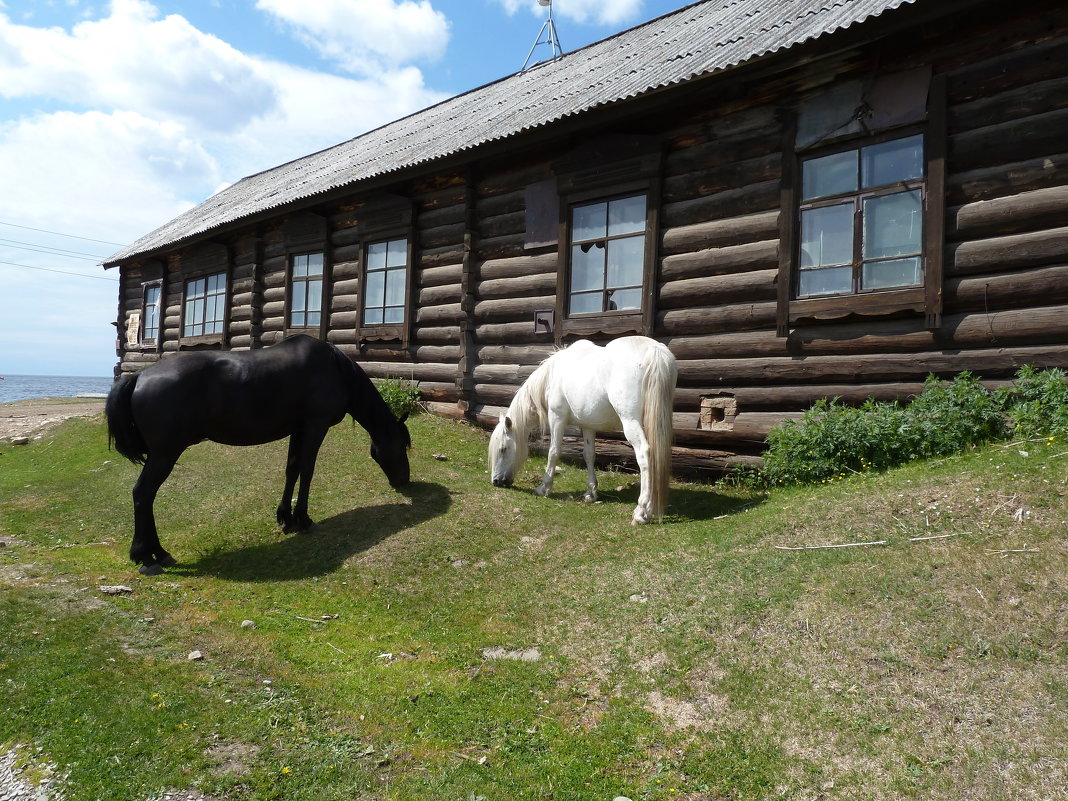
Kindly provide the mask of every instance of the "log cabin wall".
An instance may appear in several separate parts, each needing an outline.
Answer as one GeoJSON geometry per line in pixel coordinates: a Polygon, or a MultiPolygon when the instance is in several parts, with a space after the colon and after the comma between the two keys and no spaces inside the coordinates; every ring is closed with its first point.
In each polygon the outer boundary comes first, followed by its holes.
{"type": "MultiPolygon", "coordinates": [[[[561,321],[559,229],[549,234],[532,219],[560,177],[560,164],[595,141],[619,136],[657,140],[655,257],[648,313],[637,329],[667,343],[680,363],[675,407],[676,467],[715,471],[758,460],[768,429],[827,396],[851,402],[911,398],[931,373],[947,378],[968,369],[992,384],[1005,383],[1021,365],[1068,367],[1068,141],[1068,8],[1037,2],[1043,13],[1017,15],[991,4],[970,15],[871,36],[840,37],[829,56],[820,41],[807,43],[773,64],[678,87],[588,118],[588,125],[516,137],[507,153],[472,156],[461,166],[424,167],[422,173],[240,228],[212,240],[226,251],[231,294],[226,337],[213,345],[249,349],[274,344],[293,331],[286,326],[287,257],[294,217],[309,213],[321,220],[328,286],[321,332],[375,377],[413,379],[435,411],[491,424],[535,366],[556,347],[577,338],[561,321]],[[795,146],[799,99],[852,81],[871,86],[872,75],[905,75],[920,69],[930,74],[929,146],[941,151],[939,173],[928,178],[945,210],[936,227],[941,276],[915,308],[865,308],[839,315],[825,303],[815,314],[793,311],[789,269],[798,210],[785,191],[803,150],[795,146]],[[409,208],[410,268],[408,317],[402,332],[382,333],[361,325],[361,279],[366,243],[381,226],[382,209],[409,208]]],[[[157,261],[123,265],[119,326],[124,328],[143,302],[143,285],[159,272],[164,286],[160,339],[154,346],[131,347],[120,338],[121,371],[128,371],[185,346],[181,331],[181,298],[189,271],[209,257],[192,245],[157,261]]],[[[602,340],[624,332],[594,331],[588,336],[602,340]]]]}

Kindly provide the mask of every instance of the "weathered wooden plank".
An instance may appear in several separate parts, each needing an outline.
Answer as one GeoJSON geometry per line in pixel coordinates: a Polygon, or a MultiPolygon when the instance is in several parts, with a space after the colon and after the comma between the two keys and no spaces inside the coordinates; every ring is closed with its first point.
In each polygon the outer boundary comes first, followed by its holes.
{"type": "Polygon", "coordinates": [[[764,302],[760,303],[741,303],[676,309],[657,312],[656,331],[665,336],[736,330],[745,330],[770,327],[774,331],[776,319],[776,302],[764,302]]]}
{"type": "Polygon", "coordinates": [[[666,228],[688,225],[717,218],[733,217],[767,211],[778,207],[779,195],[779,180],[772,180],[727,190],[703,197],[666,204],[662,207],[661,224],[666,228]]]}
{"type": "Polygon", "coordinates": [[[425,307],[459,303],[461,299],[461,288],[459,284],[449,284],[423,288],[417,291],[417,302],[420,308],[425,307]]]}
{"type": "Polygon", "coordinates": [[[537,273],[556,272],[558,256],[555,250],[553,251],[502,259],[489,259],[481,262],[478,269],[480,278],[484,281],[520,277],[537,273]]]}
{"type": "Polygon", "coordinates": [[[739,245],[707,249],[663,257],[661,264],[661,278],[665,281],[717,274],[736,273],[757,270],[778,269],[778,240],[766,240],[739,245]]]}
{"type": "Polygon", "coordinates": [[[729,246],[778,239],[778,209],[726,219],[716,219],[663,229],[661,240],[661,256],[669,256],[712,248],[724,248],[729,246]]]}
{"type": "Polygon", "coordinates": [[[1061,226],[1068,218],[1068,184],[1018,193],[1011,196],[965,204],[949,210],[947,214],[946,237],[950,240],[957,240],[1036,231],[1061,226]]]}
{"type": "Polygon", "coordinates": [[[533,311],[540,309],[550,309],[555,307],[555,296],[534,296],[530,297],[478,301],[475,305],[473,316],[476,322],[481,323],[504,322],[514,322],[525,318],[531,321],[533,327],[533,311]]]}
{"type": "Polygon", "coordinates": [[[986,311],[995,313],[1003,309],[1053,303],[1068,303],[1068,264],[1014,271],[1010,273],[949,278],[944,285],[944,299],[946,312],[986,311]]]}
{"type": "Polygon", "coordinates": [[[1063,108],[955,134],[949,138],[948,158],[950,172],[971,170],[1024,160],[1044,157],[1061,152],[1065,146],[1064,131],[1068,129],[1068,108],[1063,108]]]}
{"type": "Polygon", "coordinates": [[[947,182],[947,202],[954,205],[1011,195],[1026,191],[1063,185],[1068,182],[1068,153],[1061,152],[1042,157],[963,172],[950,173],[947,182]]]}
{"type": "Polygon", "coordinates": [[[458,262],[430,268],[425,268],[419,271],[419,285],[423,287],[439,286],[452,284],[459,287],[462,275],[463,264],[458,262]]]}
{"type": "Polygon", "coordinates": [[[551,344],[541,344],[539,345],[483,345],[477,349],[479,362],[485,364],[501,364],[534,365],[539,364],[555,352],[555,347],[551,344]]]}
{"type": "Polygon", "coordinates": [[[512,278],[507,278],[484,280],[479,283],[477,288],[478,298],[483,299],[521,298],[536,295],[546,296],[551,293],[555,293],[557,277],[555,272],[528,275],[512,278]]]}
{"type": "Polygon", "coordinates": [[[946,249],[946,276],[957,276],[1006,271],[1068,262],[1068,226],[1059,228],[950,244],[946,249]]]}
{"type": "Polygon", "coordinates": [[[709,306],[748,301],[753,302],[769,301],[775,298],[777,291],[775,282],[778,275],[777,268],[741,273],[701,277],[670,281],[660,286],[659,307],[663,309],[691,308],[695,306],[709,306]]]}
{"type": "Polygon", "coordinates": [[[457,323],[465,317],[460,303],[456,303],[416,309],[416,323],[421,326],[437,326],[457,323]]]}

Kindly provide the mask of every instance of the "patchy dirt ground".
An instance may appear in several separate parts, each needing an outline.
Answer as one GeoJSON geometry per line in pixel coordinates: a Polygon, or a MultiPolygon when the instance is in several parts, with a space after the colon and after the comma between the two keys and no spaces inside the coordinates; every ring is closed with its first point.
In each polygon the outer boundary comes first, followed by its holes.
{"type": "Polygon", "coordinates": [[[40,436],[56,425],[72,417],[86,417],[103,413],[104,398],[71,398],[34,399],[0,404],[0,440],[13,441],[22,438],[31,438],[40,436]]]}

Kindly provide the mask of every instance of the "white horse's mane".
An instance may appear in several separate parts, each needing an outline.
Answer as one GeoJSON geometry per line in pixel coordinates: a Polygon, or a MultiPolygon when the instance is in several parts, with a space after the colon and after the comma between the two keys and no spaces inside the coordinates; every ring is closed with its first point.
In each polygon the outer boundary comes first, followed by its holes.
{"type": "Polygon", "coordinates": [[[548,412],[547,391],[552,376],[554,353],[544,360],[521,386],[514,397],[505,414],[511,420],[517,448],[516,461],[517,468],[525,462],[529,454],[529,437],[534,430],[544,432],[548,430],[548,412]]]}

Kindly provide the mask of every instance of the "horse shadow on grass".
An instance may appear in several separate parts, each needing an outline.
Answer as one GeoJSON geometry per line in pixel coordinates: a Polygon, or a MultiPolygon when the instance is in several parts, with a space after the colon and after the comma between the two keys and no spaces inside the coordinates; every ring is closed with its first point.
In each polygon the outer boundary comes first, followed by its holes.
{"type": "Polygon", "coordinates": [[[356,508],[320,521],[308,532],[286,535],[279,533],[281,539],[229,550],[219,549],[204,555],[195,562],[182,563],[167,571],[175,575],[210,576],[232,581],[253,582],[295,581],[329,574],[337,570],[351,557],[368,550],[400,531],[446,513],[452,504],[450,491],[437,483],[413,482],[397,492],[407,497],[407,502],[388,503],[356,508]]]}
{"type": "MultiPolygon", "coordinates": [[[[745,498],[717,492],[712,484],[688,484],[680,486],[672,486],[668,496],[664,522],[675,523],[710,520],[729,517],[759,506],[765,502],[767,495],[762,493],[745,498]]],[[[624,480],[618,481],[621,489],[609,489],[610,480],[603,481],[598,493],[599,502],[607,504],[617,504],[624,508],[634,508],[641,490],[637,475],[626,475],[624,480]]],[[[580,497],[577,493],[553,492],[550,497],[566,502],[580,497]]]]}

